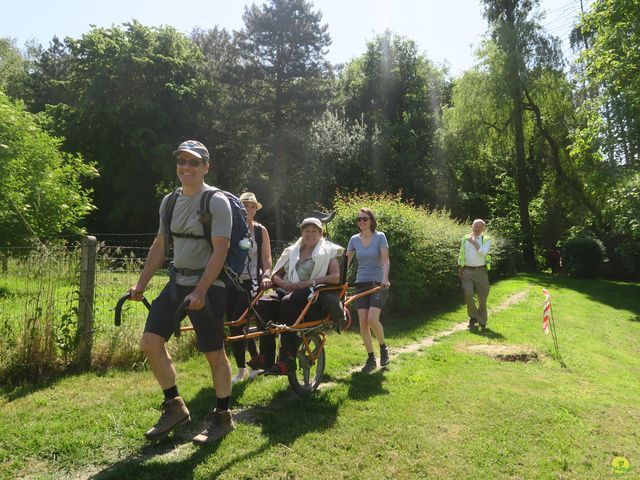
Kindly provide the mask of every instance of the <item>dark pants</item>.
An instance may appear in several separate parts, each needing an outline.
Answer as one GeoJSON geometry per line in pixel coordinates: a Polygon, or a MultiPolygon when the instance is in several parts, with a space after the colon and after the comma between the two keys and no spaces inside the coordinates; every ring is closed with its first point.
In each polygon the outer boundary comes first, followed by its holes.
{"type": "MultiPolygon", "coordinates": [[[[288,325],[293,325],[306,305],[311,290],[306,288],[292,291],[288,293],[281,289],[259,300],[255,308],[263,320],[288,325]]],[[[281,333],[281,348],[279,357],[281,361],[289,361],[294,358],[300,341],[297,333],[287,333],[281,333]]],[[[267,368],[275,361],[275,348],[276,340],[274,335],[264,335],[260,341],[260,349],[265,358],[267,368]]],[[[320,320],[325,314],[320,304],[316,303],[312,305],[305,316],[305,321],[320,320]]]]}
{"type": "MultiPolygon", "coordinates": [[[[196,333],[198,350],[205,353],[220,350],[224,345],[224,316],[226,295],[224,287],[212,286],[207,291],[205,307],[199,310],[186,310],[196,333]]],[[[168,283],[152,303],[145,326],[144,332],[154,333],[162,337],[167,341],[174,332],[176,325],[174,317],[177,309],[187,295],[194,290],[195,286],[187,286],[177,285],[177,300],[171,300],[171,287],[168,283]]]]}
{"type": "MultiPolygon", "coordinates": [[[[243,291],[241,292],[233,285],[227,287],[227,306],[226,313],[228,322],[237,320],[249,305],[251,296],[252,284],[252,279],[241,281],[243,291]]],[[[236,363],[239,368],[244,368],[246,365],[245,353],[247,349],[252,357],[257,355],[257,351],[256,344],[254,339],[244,340],[231,341],[231,347],[236,363]]],[[[231,336],[235,336],[243,334],[243,326],[230,327],[231,336]]]]}

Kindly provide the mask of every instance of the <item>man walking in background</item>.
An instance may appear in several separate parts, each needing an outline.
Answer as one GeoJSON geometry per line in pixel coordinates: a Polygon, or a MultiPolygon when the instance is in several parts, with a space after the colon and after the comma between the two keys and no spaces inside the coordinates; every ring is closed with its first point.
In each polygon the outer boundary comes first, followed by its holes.
{"type": "Polygon", "coordinates": [[[458,272],[464,294],[469,320],[468,328],[473,328],[479,323],[481,331],[485,331],[487,323],[487,299],[489,292],[488,270],[491,268],[489,251],[491,240],[489,236],[483,234],[485,229],[485,222],[480,219],[475,219],[472,225],[472,232],[463,238],[461,243],[458,261],[458,272]],[[474,288],[477,299],[477,306],[474,297],[474,288]]]}
{"type": "Polygon", "coordinates": [[[164,394],[160,420],[144,434],[150,440],[160,440],[176,427],[190,421],[190,414],[177,388],[175,366],[165,346],[175,329],[174,314],[184,299],[190,301],[187,312],[197,336],[197,347],[205,355],[211,370],[217,399],[215,408],[208,416],[210,422],[202,433],[193,438],[196,443],[208,443],[216,440],[233,430],[234,426],[229,408],[231,391],[231,368],[224,349],[225,284],[220,277],[229,247],[232,228],[232,215],[229,200],[219,190],[212,195],[207,205],[200,208],[202,195],[210,188],[203,180],[210,167],[209,153],[202,143],[190,140],[180,144],[174,154],[178,178],[182,186],[176,193],[167,195],[160,204],[160,226],[138,281],[130,290],[130,299],[141,300],[146,287],[156,271],[164,264],[170,241],[174,245],[174,255],[169,282],[152,304],[141,341],[141,348],[147,356],[152,371],[164,394]],[[210,220],[211,239],[207,239],[203,233],[203,222],[210,220]],[[170,197],[175,203],[172,207],[168,207],[170,197]]]}

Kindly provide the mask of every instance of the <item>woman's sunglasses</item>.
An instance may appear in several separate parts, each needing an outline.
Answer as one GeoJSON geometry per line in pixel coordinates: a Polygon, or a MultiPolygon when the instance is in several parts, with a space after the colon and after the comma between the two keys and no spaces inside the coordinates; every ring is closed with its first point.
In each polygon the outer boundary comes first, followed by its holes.
{"type": "Polygon", "coordinates": [[[357,222],[365,222],[370,220],[370,218],[368,217],[357,217],[357,222]]]}
{"type": "Polygon", "coordinates": [[[182,166],[188,163],[191,167],[197,167],[203,163],[204,163],[202,160],[190,158],[191,159],[180,158],[182,157],[177,157],[176,160],[176,164],[180,166],[182,166]]]}

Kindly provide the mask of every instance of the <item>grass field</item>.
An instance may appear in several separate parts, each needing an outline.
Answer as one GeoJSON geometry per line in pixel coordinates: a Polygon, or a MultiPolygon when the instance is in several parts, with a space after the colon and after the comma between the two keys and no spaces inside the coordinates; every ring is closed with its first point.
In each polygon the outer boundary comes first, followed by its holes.
{"type": "MultiPolygon", "coordinates": [[[[640,285],[522,275],[494,284],[490,297],[490,331],[483,335],[466,330],[444,337],[428,348],[395,356],[389,369],[364,376],[351,371],[364,361],[363,349],[356,333],[330,334],[327,346],[327,385],[308,400],[292,395],[285,378],[261,378],[234,386],[233,403],[238,428],[219,443],[202,448],[190,443],[215,399],[207,367],[199,356],[178,363],[180,389],[192,412],[192,423],[156,446],[145,443],[141,434],[157,419],[161,395],[149,371],[116,371],[59,378],[41,385],[1,391],[0,401],[0,478],[318,478],[571,479],[640,478],[640,285]],[[539,362],[501,362],[488,356],[470,353],[471,346],[505,344],[526,346],[541,355],[539,362]],[[542,334],[542,285],[551,292],[564,368],[551,357],[551,337],[542,334]],[[625,457],[630,466],[615,473],[611,465],[614,457],[625,457]]],[[[405,318],[384,318],[391,353],[465,320],[463,307],[455,306],[405,318]]]]}

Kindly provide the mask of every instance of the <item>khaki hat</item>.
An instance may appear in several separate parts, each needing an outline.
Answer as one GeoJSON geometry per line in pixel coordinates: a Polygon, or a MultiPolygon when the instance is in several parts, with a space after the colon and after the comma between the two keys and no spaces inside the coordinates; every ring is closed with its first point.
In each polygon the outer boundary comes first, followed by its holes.
{"type": "Polygon", "coordinates": [[[239,198],[240,202],[250,202],[255,204],[258,210],[262,209],[262,204],[258,201],[254,193],[252,192],[243,192],[239,198]]]}
{"type": "Polygon", "coordinates": [[[322,222],[318,219],[314,217],[308,217],[303,220],[300,224],[300,229],[303,229],[305,226],[309,225],[313,225],[322,230],[322,222]]]}

